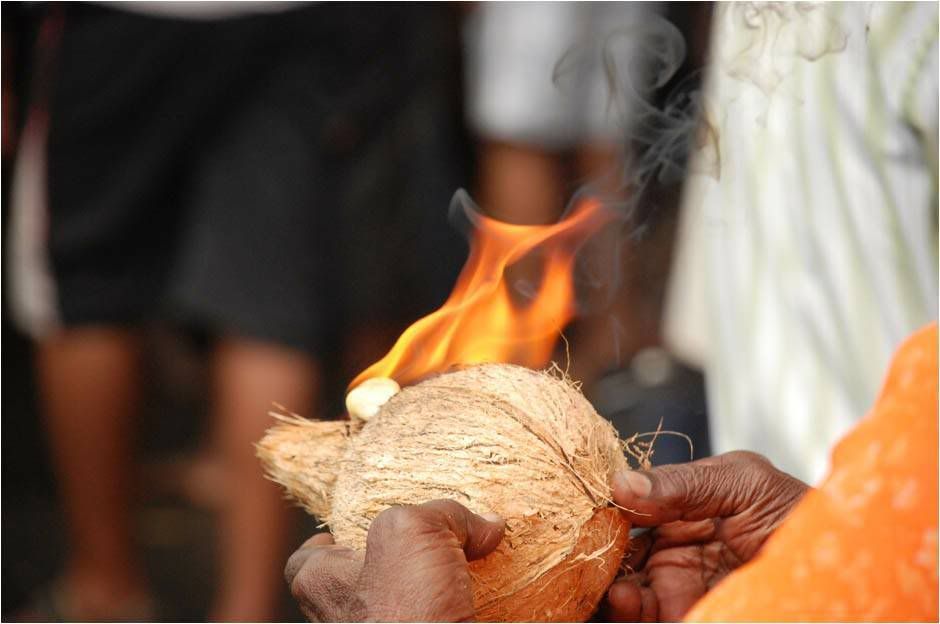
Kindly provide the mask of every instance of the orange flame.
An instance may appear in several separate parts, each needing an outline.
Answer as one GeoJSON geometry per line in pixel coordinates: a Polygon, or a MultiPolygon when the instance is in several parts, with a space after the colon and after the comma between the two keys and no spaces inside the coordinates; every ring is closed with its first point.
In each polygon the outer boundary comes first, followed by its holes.
{"type": "Polygon", "coordinates": [[[538,368],[548,362],[560,331],[575,315],[575,296],[572,272],[576,253],[586,240],[616,218],[614,214],[592,198],[581,201],[564,220],[552,225],[517,225],[501,222],[467,209],[475,228],[468,258],[449,297],[442,307],[411,325],[383,358],[358,375],[350,385],[350,389],[372,377],[391,377],[403,385],[453,366],[487,362],[509,362],[538,368]],[[540,286],[530,301],[520,304],[514,301],[505,275],[506,269],[539,246],[544,262],[540,286]]]}

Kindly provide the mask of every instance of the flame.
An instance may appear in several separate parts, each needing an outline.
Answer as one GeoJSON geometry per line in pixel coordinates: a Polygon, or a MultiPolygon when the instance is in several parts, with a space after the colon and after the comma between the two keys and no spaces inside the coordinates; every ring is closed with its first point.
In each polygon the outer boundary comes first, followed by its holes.
{"type": "Polygon", "coordinates": [[[616,218],[595,199],[583,199],[562,221],[549,225],[514,225],[489,218],[467,207],[467,215],[475,226],[469,256],[448,299],[439,309],[417,321],[404,331],[390,351],[380,360],[358,375],[350,385],[350,389],[371,377],[391,377],[403,385],[454,366],[488,362],[510,362],[535,368],[547,364],[561,330],[575,315],[575,295],[573,269],[576,253],[586,240],[616,218]],[[521,303],[514,301],[505,270],[538,247],[543,261],[541,283],[529,301],[521,303]]]}

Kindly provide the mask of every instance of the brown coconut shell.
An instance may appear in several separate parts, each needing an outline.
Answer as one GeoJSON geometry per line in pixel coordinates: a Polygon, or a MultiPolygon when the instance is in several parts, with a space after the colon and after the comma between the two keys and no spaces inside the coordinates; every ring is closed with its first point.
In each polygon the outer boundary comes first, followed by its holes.
{"type": "Polygon", "coordinates": [[[495,552],[471,565],[474,604],[480,621],[571,621],[588,619],[618,571],[628,539],[629,526],[617,510],[610,508],[610,476],[626,466],[620,440],[611,425],[597,414],[578,388],[563,376],[504,364],[488,364],[443,374],[402,390],[357,432],[331,430],[326,444],[320,443],[312,429],[284,422],[269,433],[258,449],[266,470],[311,512],[326,520],[338,544],[364,550],[369,526],[378,513],[392,505],[416,504],[439,498],[452,498],[477,513],[496,512],[507,520],[507,533],[495,552]]]}
{"type": "Polygon", "coordinates": [[[474,586],[474,605],[477,620],[489,622],[567,622],[586,621],[593,613],[619,571],[622,557],[628,544],[630,526],[618,509],[607,507],[598,510],[581,528],[574,548],[560,562],[541,577],[510,595],[501,595],[500,591],[490,587],[494,571],[502,582],[525,572],[526,562],[509,548],[498,549],[482,560],[471,562],[470,571],[474,586]]]}

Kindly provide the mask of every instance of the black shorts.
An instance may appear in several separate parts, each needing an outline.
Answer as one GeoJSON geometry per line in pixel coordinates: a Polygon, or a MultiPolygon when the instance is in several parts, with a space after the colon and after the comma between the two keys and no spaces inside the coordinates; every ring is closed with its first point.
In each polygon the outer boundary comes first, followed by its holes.
{"type": "Polygon", "coordinates": [[[208,328],[211,332],[239,334],[314,350],[338,323],[374,306],[414,315],[415,293],[400,284],[418,284],[420,306],[444,293],[458,261],[445,219],[447,200],[459,182],[455,116],[448,109],[448,39],[434,34],[449,22],[437,7],[324,4],[273,13],[209,21],[158,18],[99,7],[67,6],[48,93],[47,170],[47,250],[59,321],[64,325],[134,323],[161,316],[208,328]],[[426,262],[446,243],[444,268],[426,262]],[[418,243],[412,237],[431,227],[433,233],[418,243]]]}

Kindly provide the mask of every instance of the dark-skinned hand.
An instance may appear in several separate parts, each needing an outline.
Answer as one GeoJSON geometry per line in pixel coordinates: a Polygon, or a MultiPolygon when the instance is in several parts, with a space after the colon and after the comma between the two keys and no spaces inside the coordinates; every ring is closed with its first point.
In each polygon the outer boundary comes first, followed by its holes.
{"type": "Polygon", "coordinates": [[[601,613],[608,621],[679,621],[701,597],[730,572],[755,556],[764,543],[808,489],[806,484],[776,469],[763,457],[753,453],[737,451],[685,464],[667,465],[648,470],[619,473],[613,479],[615,503],[626,509],[625,515],[635,527],[652,527],[651,531],[633,539],[625,562],[631,572],[611,586],[601,613]]]}
{"type": "Polygon", "coordinates": [[[305,616],[313,622],[400,621],[468,622],[474,618],[468,562],[485,556],[494,550],[504,536],[504,521],[494,517],[477,515],[452,500],[438,500],[419,505],[392,507],[379,514],[370,526],[365,553],[334,545],[330,534],[319,534],[307,541],[288,561],[284,575],[305,616]]]}

